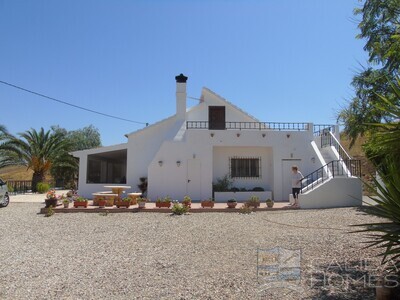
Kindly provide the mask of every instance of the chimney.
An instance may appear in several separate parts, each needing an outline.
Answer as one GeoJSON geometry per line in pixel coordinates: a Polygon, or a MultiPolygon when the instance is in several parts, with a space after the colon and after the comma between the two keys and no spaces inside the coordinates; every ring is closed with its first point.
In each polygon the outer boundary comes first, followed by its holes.
{"type": "Polygon", "coordinates": [[[186,111],[186,100],[187,96],[186,91],[186,82],[188,78],[181,73],[181,74],[175,77],[176,81],[176,115],[178,119],[182,119],[183,120],[185,119],[186,111]]]}

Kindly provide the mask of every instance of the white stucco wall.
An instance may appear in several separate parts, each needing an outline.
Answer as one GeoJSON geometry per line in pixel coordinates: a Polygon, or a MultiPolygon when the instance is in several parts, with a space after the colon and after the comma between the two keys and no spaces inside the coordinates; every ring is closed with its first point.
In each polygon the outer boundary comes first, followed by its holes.
{"type": "Polygon", "coordinates": [[[273,186],[273,166],[272,147],[239,147],[219,146],[213,147],[213,182],[216,182],[218,178],[223,178],[227,173],[229,176],[229,158],[234,157],[257,158],[261,158],[261,176],[258,178],[234,178],[233,187],[251,189],[255,187],[261,187],[265,190],[270,190],[273,186]]]}
{"type": "Polygon", "coordinates": [[[306,209],[317,208],[328,208],[339,207],[358,206],[362,205],[362,184],[360,179],[354,177],[350,178],[346,177],[335,177],[326,182],[315,189],[304,194],[299,194],[299,203],[301,207],[306,209]]]}
{"type": "MultiPolygon", "coordinates": [[[[242,111],[207,89],[203,89],[200,103],[188,110],[182,119],[182,101],[177,104],[178,114],[160,122],[128,135],[128,143],[121,145],[117,145],[115,149],[127,148],[127,182],[132,188],[126,192],[138,191],[139,177],[149,177],[148,197],[154,200],[158,197],[164,197],[168,195],[175,199],[181,200],[187,193],[195,200],[207,199],[212,196],[212,183],[229,172],[229,157],[235,156],[244,157],[261,157],[262,165],[262,177],[258,179],[237,179],[233,185],[237,187],[253,188],[258,185],[273,193],[271,197],[276,201],[287,200],[288,196],[286,191],[290,183],[287,179],[290,169],[290,162],[295,162],[301,166],[301,171],[305,176],[318,168],[320,163],[318,159],[312,160],[316,155],[311,143],[314,139],[313,134],[313,127],[310,122],[308,131],[247,130],[229,130],[185,129],[186,120],[193,121],[208,121],[208,106],[226,106],[226,122],[257,122],[258,120],[242,111]],[[162,167],[158,164],[162,160],[162,167]]],[[[79,192],[86,197],[90,197],[92,193],[104,190],[104,184],[86,184],[87,155],[103,151],[112,151],[114,146],[85,151],[81,151],[76,154],[81,159],[79,175],[79,192]]]]}

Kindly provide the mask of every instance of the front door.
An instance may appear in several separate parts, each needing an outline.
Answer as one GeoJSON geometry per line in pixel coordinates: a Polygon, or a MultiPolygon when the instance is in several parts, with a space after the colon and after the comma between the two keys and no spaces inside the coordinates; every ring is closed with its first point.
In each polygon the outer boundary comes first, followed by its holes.
{"type": "Polygon", "coordinates": [[[187,165],[187,195],[191,197],[192,200],[201,200],[201,164],[199,159],[189,159],[187,165]]]}
{"type": "Polygon", "coordinates": [[[226,129],[225,124],[225,106],[209,106],[209,129],[218,130],[224,130],[226,129]]]}
{"type": "Polygon", "coordinates": [[[292,192],[291,181],[292,173],[291,168],[294,164],[298,166],[300,171],[301,171],[301,160],[299,159],[285,159],[283,160],[282,161],[282,200],[287,201],[289,201],[289,196],[292,192]]]}

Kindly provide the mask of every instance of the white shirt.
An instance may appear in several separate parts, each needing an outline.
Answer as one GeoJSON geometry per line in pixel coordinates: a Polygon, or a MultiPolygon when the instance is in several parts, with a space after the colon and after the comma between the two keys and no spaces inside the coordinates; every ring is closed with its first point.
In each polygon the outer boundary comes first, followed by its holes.
{"type": "Polygon", "coordinates": [[[292,188],[301,188],[301,179],[304,177],[300,171],[297,171],[297,173],[292,173],[292,188]]]}

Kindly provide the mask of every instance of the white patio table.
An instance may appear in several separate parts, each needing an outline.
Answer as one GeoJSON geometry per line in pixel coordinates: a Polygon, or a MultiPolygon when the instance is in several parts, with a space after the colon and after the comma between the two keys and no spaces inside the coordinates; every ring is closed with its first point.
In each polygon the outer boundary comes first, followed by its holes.
{"type": "Polygon", "coordinates": [[[125,186],[119,185],[107,185],[103,187],[107,188],[111,188],[111,189],[114,194],[118,194],[118,198],[121,198],[121,195],[124,190],[132,188],[130,187],[132,186],[123,185],[125,186]]]}

